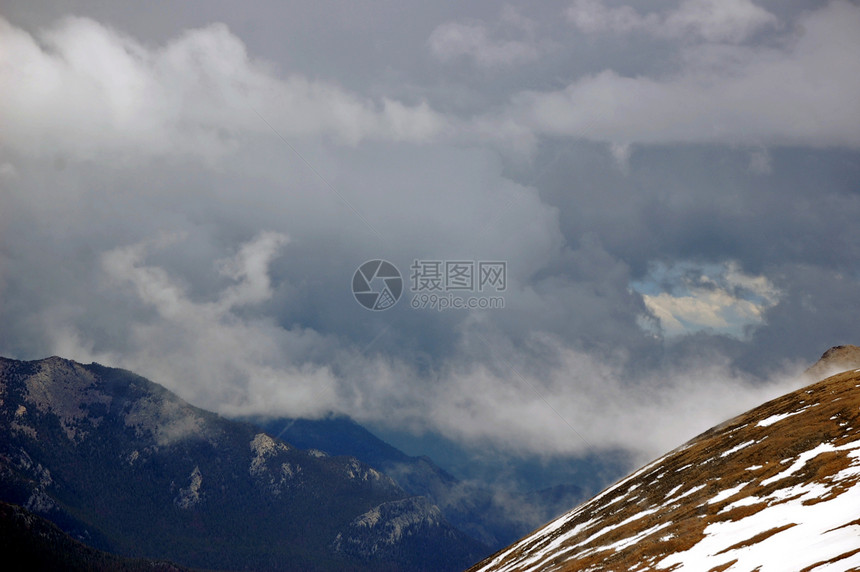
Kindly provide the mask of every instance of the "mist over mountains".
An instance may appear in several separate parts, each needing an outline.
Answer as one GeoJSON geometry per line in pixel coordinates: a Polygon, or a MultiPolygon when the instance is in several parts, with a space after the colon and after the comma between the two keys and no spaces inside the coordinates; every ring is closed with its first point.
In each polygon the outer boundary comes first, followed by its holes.
{"type": "Polygon", "coordinates": [[[365,1],[324,4],[251,0],[241,7],[189,0],[179,9],[167,3],[6,0],[0,20],[0,244],[0,354],[26,360],[52,355],[122,367],[155,380],[195,405],[223,414],[314,418],[333,412],[395,432],[432,433],[476,451],[491,448],[508,457],[569,457],[597,448],[630,448],[642,461],[675,446],[677,434],[692,434],[790,388],[761,386],[807,364],[822,348],[855,340],[858,260],[858,62],[860,7],[844,0],[817,3],[702,0],[659,0],[642,7],[598,0],[507,6],[486,2],[409,3],[400,9],[365,1]],[[349,281],[362,262],[385,258],[406,277],[414,261],[506,261],[505,309],[479,312],[417,312],[404,299],[384,312],[369,312],[354,301],[349,281]],[[708,408],[685,396],[706,392],[708,408]]]}
{"type": "MultiPolygon", "coordinates": [[[[332,455],[350,455],[391,477],[409,494],[424,497],[439,508],[449,523],[496,551],[571,506],[586,498],[587,493],[573,477],[570,482],[536,490],[525,491],[490,480],[460,480],[448,473],[427,456],[411,457],[382,441],[352,420],[340,416],[322,420],[261,418],[248,420],[270,434],[301,448],[324,451],[332,455]]],[[[592,479],[583,479],[583,485],[593,483],[592,479]]]]}
{"type": "Polygon", "coordinates": [[[857,0],[534,0],[516,5],[485,0],[247,0],[242,1],[3,0],[0,10],[0,353],[10,374],[0,458],[11,535],[40,530],[33,552],[55,541],[90,560],[117,561],[75,548],[38,521],[43,516],[91,548],[158,563],[162,551],[176,566],[222,564],[266,569],[288,560],[301,569],[458,569],[508,545],[696,435],[835,372],[853,359],[860,330],[860,6],[857,0]],[[828,363],[807,367],[829,346],[828,363]],[[145,538],[143,520],[164,533],[145,538]],[[421,305],[430,294],[452,304],[421,305]]]}
{"type": "MultiPolygon", "coordinates": [[[[31,561],[75,569],[177,569],[175,565],[217,570],[462,570],[556,513],[583,500],[581,488],[571,487],[508,495],[456,479],[425,457],[409,457],[347,418],[229,420],[189,405],[160,386],[127,371],[53,357],[29,363],[0,358],[0,494],[2,525],[31,561]]],[[[600,570],[610,566],[657,571],[673,564],[698,570],[702,561],[729,570],[757,563],[769,570],[789,570],[771,556],[795,548],[800,539],[810,544],[803,556],[813,568],[829,563],[841,570],[858,555],[852,497],[860,487],[856,450],[860,371],[851,369],[762,405],[703,434],[632,474],[588,501],[475,566],[472,570],[600,570]]],[[[829,349],[806,374],[860,366],[856,346],[829,349]]]]}

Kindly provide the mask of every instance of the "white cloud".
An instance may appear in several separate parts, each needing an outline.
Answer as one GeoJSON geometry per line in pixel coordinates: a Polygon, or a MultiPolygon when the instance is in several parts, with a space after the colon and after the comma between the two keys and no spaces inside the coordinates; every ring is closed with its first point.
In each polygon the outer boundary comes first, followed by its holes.
{"type": "Polygon", "coordinates": [[[313,366],[299,359],[305,348],[322,343],[321,337],[312,331],[283,329],[267,318],[247,317],[238,311],[241,307],[263,303],[271,297],[268,265],[287,241],[287,236],[265,231],[242,246],[237,255],[216,265],[235,283],[223,290],[214,301],[194,301],[181,284],[159,267],[145,265],[146,256],[153,250],[165,249],[183,239],[177,235],[165,235],[157,239],[109,251],[102,258],[103,270],[113,289],[122,290],[131,285],[137,298],[156,312],[157,316],[130,324],[130,345],[124,352],[97,352],[81,332],[71,327],[53,311],[45,316],[56,352],[83,361],[92,360],[132,370],[164,385],[196,405],[225,413],[270,412],[310,417],[327,412],[335,402],[336,380],[327,367],[313,366]]]}
{"type": "Polygon", "coordinates": [[[762,28],[777,25],[777,17],[749,0],[684,0],[676,9],[660,14],[653,12],[641,16],[632,6],[607,7],[601,0],[576,0],[567,10],[568,20],[581,31],[588,34],[607,33],[626,33],[637,31],[668,39],[689,38],[715,42],[741,43],[762,28]]]}
{"type": "MultiPolygon", "coordinates": [[[[246,134],[272,136],[268,123],[286,138],[324,138],[346,146],[369,140],[425,142],[446,136],[469,142],[490,140],[520,152],[533,149],[540,135],[560,135],[607,142],[621,149],[630,144],[708,142],[751,145],[757,148],[774,145],[860,146],[860,60],[851,56],[860,49],[860,7],[837,1],[800,17],[796,34],[778,48],[696,45],[682,48],[683,67],[674,75],[626,77],[611,70],[580,78],[558,91],[525,91],[514,96],[508,107],[464,121],[438,113],[426,102],[408,104],[388,96],[374,100],[349,92],[336,84],[295,75],[281,76],[274,67],[249,56],[243,43],[222,23],[188,31],[159,47],[148,46],[88,18],[67,18],[35,37],[0,18],[0,147],[34,155],[92,159],[108,154],[128,161],[148,156],[184,154],[214,161],[243,143],[246,134]]],[[[543,54],[544,46],[535,39],[534,22],[507,8],[495,24],[452,22],[439,26],[428,40],[435,55],[443,59],[466,57],[484,67],[504,66],[533,60],[543,54]]],[[[676,30],[695,30],[700,37],[733,41],[771,22],[758,6],[739,0],[717,5],[690,0],[659,20],[660,27],[676,30]]],[[[651,28],[653,17],[592,2],[579,2],[568,13],[576,24],[590,30],[651,28]]]]}
{"type": "MultiPolygon", "coordinates": [[[[508,452],[546,455],[579,454],[589,450],[622,449],[634,453],[641,462],[662,453],[716,423],[793,388],[799,383],[789,376],[764,384],[731,371],[726,362],[701,362],[679,369],[632,376],[625,372],[623,354],[608,361],[571,348],[555,336],[532,332],[525,347],[516,347],[501,338],[487,338],[481,319],[466,321],[462,327],[462,352],[436,363],[431,372],[421,372],[400,357],[367,356],[310,330],[285,328],[245,310],[269,300],[271,292],[268,266],[288,239],[279,233],[264,232],[240,247],[237,253],[215,265],[234,283],[218,292],[212,300],[194,300],[179,280],[146,261],[152,251],[180,246],[183,237],[174,235],[111,250],[101,257],[110,292],[130,291],[155,314],[130,319],[131,340],[122,351],[95,351],[91,342],[56,310],[46,316],[55,351],[70,358],[128,368],[170,388],[193,404],[228,414],[264,414],[314,417],[330,411],[343,412],[359,420],[419,432],[431,430],[471,447],[497,447],[508,452]],[[313,364],[307,356],[318,353],[326,347],[327,365],[313,364]],[[537,372],[528,351],[538,348],[544,359],[537,372]]],[[[769,284],[741,274],[734,281],[769,296],[769,284]]]]}
{"type": "MultiPolygon", "coordinates": [[[[643,293],[644,303],[659,320],[665,334],[673,336],[705,329],[733,335],[741,335],[744,327],[761,323],[764,311],[778,303],[781,293],[765,276],[754,276],[743,273],[733,261],[707,270],[698,269],[682,264],[673,269],[657,268],[653,280],[658,283],[668,279],[672,284],[673,290],[656,293],[643,293]]],[[[647,286],[640,284],[639,289],[647,286]]]]}
{"type": "Polygon", "coordinates": [[[743,273],[736,262],[730,262],[725,265],[725,273],[723,279],[728,288],[735,289],[739,289],[747,292],[757,297],[767,305],[772,305],[776,304],[782,294],[779,289],[764,276],[755,276],[743,273]]]}
{"type": "Polygon", "coordinates": [[[704,362],[635,378],[616,365],[572,349],[549,336],[538,336],[535,342],[543,345],[555,366],[541,376],[531,373],[518,361],[520,353],[514,349],[495,348],[493,354],[496,358],[491,366],[472,363],[461,368],[453,367],[431,383],[424,400],[392,412],[390,422],[395,423],[402,417],[421,418],[434,429],[457,441],[477,446],[495,446],[514,451],[547,454],[577,454],[588,450],[616,448],[633,452],[642,463],[672,449],[710,427],[763,402],[800,386],[804,382],[791,374],[777,375],[767,383],[757,382],[738,374],[722,363],[704,362]]]}
{"type": "Polygon", "coordinates": [[[497,25],[492,29],[484,22],[448,22],[435,28],[428,40],[431,51],[439,60],[448,61],[463,57],[470,59],[480,67],[492,68],[522,64],[538,59],[542,52],[540,45],[533,37],[534,23],[521,15],[508,5],[502,12],[501,25],[497,25]],[[520,35],[525,34],[525,39],[499,38],[501,27],[513,28],[520,35]]]}
{"type": "Polygon", "coordinates": [[[266,301],[272,296],[271,284],[268,273],[268,268],[271,261],[280,249],[288,240],[286,236],[275,232],[262,232],[254,241],[244,244],[235,257],[220,261],[220,272],[238,282],[223,292],[218,304],[221,309],[226,311],[238,306],[256,304],[266,301]]]}
{"type": "Polygon", "coordinates": [[[660,77],[628,77],[611,70],[584,77],[557,91],[530,91],[517,94],[507,108],[479,122],[481,132],[492,132],[488,124],[496,123],[500,132],[519,132],[521,139],[530,133],[574,137],[619,144],[716,143],[756,146],[788,145],[860,147],[860,59],[853,56],[860,51],[860,7],[841,0],[800,16],[795,35],[780,48],[692,46],[684,48],[683,66],[676,74],[660,77]]]}
{"type": "Polygon", "coordinates": [[[592,34],[606,32],[624,33],[644,28],[656,28],[661,21],[655,13],[642,16],[631,6],[622,6],[615,8],[606,7],[601,0],[576,0],[566,11],[567,19],[583,32],[592,34]]]}
{"type": "Polygon", "coordinates": [[[749,0],[684,0],[678,9],[667,14],[662,29],[663,33],[672,36],[694,35],[699,36],[707,41],[737,43],[744,41],[754,33],[766,27],[772,27],[778,23],[776,16],[749,0]]]}
{"type": "Polygon", "coordinates": [[[762,308],[753,302],[736,298],[722,290],[714,290],[696,289],[688,295],[676,296],[664,292],[657,295],[643,295],[644,303],[660,320],[667,335],[678,335],[705,328],[717,331],[729,331],[736,330],[740,324],[756,323],[760,321],[762,308]]]}
{"type": "Polygon", "coordinates": [[[338,143],[355,144],[365,139],[423,141],[445,131],[446,120],[423,103],[412,106],[388,98],[376,103],[348,92],[336,85],[295,75],[281,79],[271,66],[249,57],[243,43],[222,23],[188,31],[160,47],[150,47],[88,18],[67,18],[36,37],[0,19],[0,145],[33,155],[58,153],[89,160],[103,153],[122,152],[128,157],[179,153],[211,159],[232,151],[245,133],[269,133],[269,128],[258,113],[285,137],[310,136],[330,137],[338,143]]]}

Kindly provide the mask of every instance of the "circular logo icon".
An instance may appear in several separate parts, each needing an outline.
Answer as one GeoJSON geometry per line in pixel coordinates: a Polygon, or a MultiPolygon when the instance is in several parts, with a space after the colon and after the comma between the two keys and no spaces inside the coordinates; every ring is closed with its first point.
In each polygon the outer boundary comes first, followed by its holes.
{"type": "Polygon", "coordinates": [[[371,260],[362,264],[355,272],[352,282],[352,291],[356,300],[367,309],[377,311],[385,310],[393,306],[400,298],[403,288],[403,282],[400,272],[392,263],[384,260],[371,260]]]}

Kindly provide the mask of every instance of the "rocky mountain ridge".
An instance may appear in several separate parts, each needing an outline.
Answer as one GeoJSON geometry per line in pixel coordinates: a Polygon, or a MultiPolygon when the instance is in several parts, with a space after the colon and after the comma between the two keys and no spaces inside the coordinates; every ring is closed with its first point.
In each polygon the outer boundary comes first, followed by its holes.
{"type": "Polygon", "coordinates": [[[30,362],[0,359],[0,499],[49,519],[77,539],[96,548],[131,557],[169,560],[183,566],[213,569],[309,570],[460,570],[479,558],[486,548],[449,525],[429,503],[417,501],[387,476],[352,457],[323,455],[294,447],[248,424],[235,422],[191,406],[162,387],[132,373],[95,364],[84,365],[56,357],[30,362]]]}
{"type": "Polygon", "coordinates": [[[376,437],[353,420],[343,416],[320,419],[245,418],[271,435],[278,436],[300,448],[316,450],[335,455],[352,455],[390,477],[409,494],[424,497],[440,509],[445,519],[457,528],[490,547],[488,553],[501,548],[525,534],[541,523],[560,514],[568,507],[586,498],[582,489],[574,485],[560,485],[527,493],[460,480],[442,469],[426,456],[412,457],[376,437]]]}

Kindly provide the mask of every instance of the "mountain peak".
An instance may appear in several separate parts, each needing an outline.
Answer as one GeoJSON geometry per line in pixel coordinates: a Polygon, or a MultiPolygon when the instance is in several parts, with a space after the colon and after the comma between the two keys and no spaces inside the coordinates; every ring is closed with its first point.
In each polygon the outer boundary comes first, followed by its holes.
{"type": "Polygon", "coordinates": [[[325,456],[298,449],[245,423],[232,421],[190,405],[166,389],[128,371],[55,358],[25,362],[0,358],[0,501],[28,509],[56,523],[64,531],[96,548],[129,557],[172,560],[182,566],[208,569],[301,570],[407,570],[412,572],[461,570],[487,552],[486,547],[453,527],[429,501],[414,499],[386,475],[350,456],[325,456]]]}
{"type": "Polygon", "coordinates": [[[838,345],[831,348],[824,352],[819,360],[805,371],[805,375],[810,378],[816,380],[822,379],[834,374],[852,369],[860,368],[860,347],[853,345],[838,345]]]}
{"type": "Polygon", "coordinates": [[[473,568],[473,572],[576,570],[758,570],[762,572],[794,570],[844,570],[860,565],[860,525],[856,511],[860,498],[860,371],[847,371],[771,401],[710,430],[646,466],[595,497],[473,568]]]}

